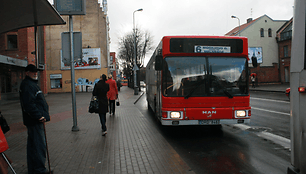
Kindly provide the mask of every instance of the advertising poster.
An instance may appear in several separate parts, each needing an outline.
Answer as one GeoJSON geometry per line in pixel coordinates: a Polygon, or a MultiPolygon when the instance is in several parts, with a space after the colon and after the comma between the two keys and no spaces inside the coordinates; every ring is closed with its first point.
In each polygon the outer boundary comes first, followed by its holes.
{"type": "MultiPolygon", "coordinates": [[[[96,69],[101,68],[101,57],[100,48],[85,48],[87,49],[82,49],[82,58],[76,59],[74,63],[75,70],[76,69],[96,69]]],[[[61,68],[62,70],[66,70],[70,69],[70,65],[65,64],[61,55],[61,68]]]]}
{"type": "Polygon", "coordinates": [[[248,63],[252,63],[252,58],[254,55],[257,59],[257,62],[260,63],[262,63],[263,60],[261,59],[263,58],[262,55],[262,47],[249,47],[248,50],[248,55],[249,59],[248,63]]]}

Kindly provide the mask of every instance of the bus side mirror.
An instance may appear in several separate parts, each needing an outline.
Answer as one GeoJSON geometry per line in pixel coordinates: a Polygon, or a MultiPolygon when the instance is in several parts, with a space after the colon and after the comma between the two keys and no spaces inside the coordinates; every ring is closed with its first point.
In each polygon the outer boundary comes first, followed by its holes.
{"type": "Polygon", "coordinates": [[[157,55],[155,59],[155,70],[159,71],[162,70],[162,63],[163,57],[161,55],[157,55]]]}
{"type": "Polygon", "coordinates": [[[257,58],[255,56],[251,56],[253,57],[251,58],[252,60],[252,64],[254,68],[255,66],[255,69],[258,65],[257,62],[257,58]]]}

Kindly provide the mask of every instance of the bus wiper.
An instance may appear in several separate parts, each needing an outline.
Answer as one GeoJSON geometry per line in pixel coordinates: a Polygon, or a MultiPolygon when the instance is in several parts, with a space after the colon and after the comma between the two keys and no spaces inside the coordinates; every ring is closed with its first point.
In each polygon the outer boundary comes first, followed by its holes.
{"type": "Polygon", "coordinates": [[[207,79],[204,79],[194,84],[193,86],[196,86],[185,96],[183,97],[186,99],[188,99],[197,88],[201,86],[200,84],[201,84],[207,79]]]}
{"type": "Polygon", "coordinates": [[[233,94],[232,96],[226,89],[223,89],[224,94],[228,96],[229,98],[233,98],[233,94]]]}

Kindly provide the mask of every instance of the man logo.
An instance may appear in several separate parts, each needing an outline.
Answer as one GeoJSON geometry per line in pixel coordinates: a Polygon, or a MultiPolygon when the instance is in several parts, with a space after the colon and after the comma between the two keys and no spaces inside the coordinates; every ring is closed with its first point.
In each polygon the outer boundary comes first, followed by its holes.
{"type": "Polygon", "coordinates": [[[202,114],[211,114],[209,115],[213,114],[217,114],[217,111],[202,111],[202,114]]]}
{"type": "Polygon", "coordinates": [[[202,111],[202,114],[207,114],[207,118],[211,118],[212,116],[212,114],[217,114],[217,112],[215,111],[202,111]]]}

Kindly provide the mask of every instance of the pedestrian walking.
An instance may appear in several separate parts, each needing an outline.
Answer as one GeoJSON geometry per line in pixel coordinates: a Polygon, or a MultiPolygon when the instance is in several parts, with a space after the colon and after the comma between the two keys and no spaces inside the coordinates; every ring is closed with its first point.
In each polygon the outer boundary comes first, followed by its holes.
{"type": "Polygon", "coordinates": [[[102,136],[104,136],[107,134],[106,119],[106,114],[108,111],[108,102],[107,93],[109,90],[109,84],[106,83],[107,78],[105,74],[103,74],[102,76],[101,74],[100,80],[95,84],[93,92],[93,96],[97,96],[99,104],[99,114],[102,131],[102,136]]]}
{"type": "Polygon", "coordinates": [[[112,79],[112,75],[111,74],[108,76],[108,80],[105,82],[109,84],[110,89],[107,94],[107,97],[109,101],[109,108],[110,116],[115,116],[115,101],[118,97],[118,90],[117,86],[116,81],[112,79]]]}
{"type": "Polygon", "coordinates": [[[50,121],[49,111],[49,107],[46,101],[43,93],[38,85],[38,71],[35,65],[29,64],[25,69],[25,73],[26,77],[22,82],[20,86],[20,100],[22,111],[23,119],[23,123],[27,128],[28,137],[27,138],[27,165],[29,174],[42,174],[53,173],[53,171],[48,171],[45,166],[46,158],[46,150],[47,152],[45,137],[44,126],[44,122],[50,121]]]}
{"type": "Polygon", "coordinates": [[[120,79],[119,79],[115,82],[117,83],[118,91],[120,91],[121,86],[122,88],[121,81],[120,79]]]}
{"type": "Polygon", "coordinates": [[[256,78],[255,80],[255,75],[253,75],[251,76],[252,88],[255,88],[255,82],[256,78]]]}

